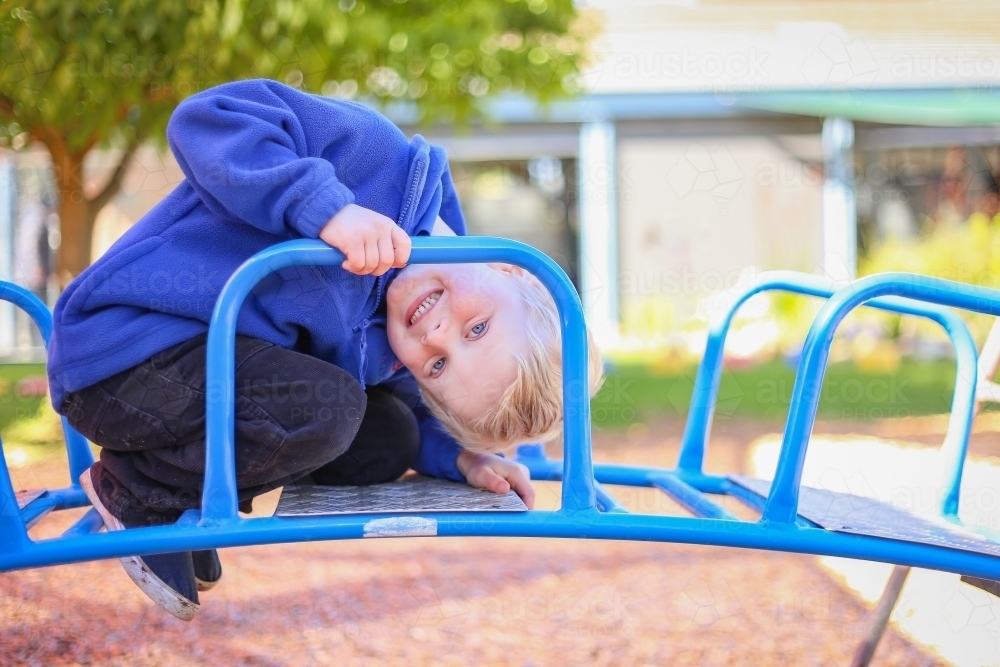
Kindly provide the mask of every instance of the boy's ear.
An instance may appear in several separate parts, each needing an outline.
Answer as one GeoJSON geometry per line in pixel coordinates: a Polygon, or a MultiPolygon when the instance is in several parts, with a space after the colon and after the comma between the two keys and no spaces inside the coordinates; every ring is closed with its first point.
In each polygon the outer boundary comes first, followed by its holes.
{"type": "Polygon", "coordinates": [[[492,269],[500,271],[511,277],[525,280],[537,286],[542,287],[541,282],[532,274],[523,268],[518,266],[506,263],[489,263],[486,265],[492,269]]]}
{"type": "Polygon", "coordinates": [[[486,265],[491,268],[513,276],[522,277],[532,275],[521,267],[506,263],[493,262],[486,265]]]}

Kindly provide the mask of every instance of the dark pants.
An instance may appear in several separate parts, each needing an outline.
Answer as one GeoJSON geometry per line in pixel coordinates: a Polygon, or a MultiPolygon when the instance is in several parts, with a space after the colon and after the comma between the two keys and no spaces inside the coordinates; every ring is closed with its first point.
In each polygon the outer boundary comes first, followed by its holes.
{"type": "MultiPolygon", "coordinates": [[[[310,474],[315,484],[360,485],[390,481],[402,475],[416,460],[420,437],[415,417],[403,401],[378,387],[363,388],[350,374],[325,361],[254,338],[236,336],[235,464],[240,509],[249,512],[251,499],[310,474]]],[[[206,335],[201,335],[162,351],[130,369],[67,396],[59,410],[80,433],[103,448],[92,479],[103,503],[128,527],[174,523],[184,510],[199,507],[205,467],[205,389],[206,335]]]]}

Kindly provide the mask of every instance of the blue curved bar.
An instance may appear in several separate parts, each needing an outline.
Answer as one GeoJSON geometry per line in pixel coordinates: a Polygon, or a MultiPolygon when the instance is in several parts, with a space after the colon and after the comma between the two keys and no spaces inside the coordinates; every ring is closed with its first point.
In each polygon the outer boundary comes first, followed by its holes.
{"type": "Polygon", "coordinates": [[[47,306],[36,296],[26,289],[13,283],[5,282],[0,282],[0,299],[11,302],[27,313],[31,318],[39,330],[47,349],[52,329],[52,316],[47,306]]]}
{"type": "MultiPolygon", "coordinates": [[[[1000,558],[936,546],[827,531],[823,529],[793,525],[780,529],[753,522],[612,512],[603,513],[595,511],[535,511],[515,513],[421,513],[416,515],[425,522],[432,522],[437,536],[543,537],[600,539],[649,540],[832,555],[943,570],[996,580],[1000,579],[1000,558]]],[[[351,515],[281,518],[276,517],[239,520],[213,526],[181,524],[44,540],[31,543],[29,549],[7,554],[0,551],[0,571],[150,553],[307,541],[363,538],[368,522],[415,515],[404,514],[356,514],[351,515]]]]}
{"type": "MultiPolygon", "coordinates": [[[[773,271],[760,274],[757,283],[736,299],[723,315],[710,324],[703,358],[697,372],[691,404],[682,440],[677,466],[679,471],[698,473],[702,472],[705,453],[708,444],[723,365],[725,340],[737,312],[753,296],[768,291],[784,291],[810,296],[830,298],[837,292],[832,280],[819,276],[791,271],[773,271]]],[[[974,413],[978,355],[973,338],[963,320],[951,311],[940,307],[893,297],[871,299],[863,305],[887,311],[927,318],[938,323],[948,334],[954,348],[956,360],[956,380],[948,428],[942,450],[947,466],[943,473],[941,514],[951,517],[957,516],[961,479],[974,413]]]]}
{"type": "MultiPolygon", "coordinates": [[[[415,237],[409,263],[434,263],[503,262],[521,266],[537,277],[551,293],[559,310],[562,341],[565,458],[562,504],[563,510],[593,510],[597,504],[591,452],[586,329],[581,303],[574,287],[560,267],[540,251],[515,241],[483,237],[415,237]]],[[[237,269],[225,285],[217,301],[208,335],[207,354],[206,474],[202,505],[202,524],[209,525],[238,519],[234,455],[235,336],[238,313],[247,294],[265,275],[292,264],[339,265],[345,260],[343,254],[322,241],[302,239],[281,243],[257,253],[237,269]]]]}
{"type": "MultiPolygon", "coordinates": [[[[820,398],[821,387],[836,327],[851,310],[878,297],[897,296],[996,316],[1000,314],[1000,291],[957,282],[904,273],[886,273],[860,279],[836,292],[818,313],[807,335],[795,381],[777,469],[761,521],[774,524],[790,524],[795,520],[803,465],[820,398]]],[[[960,460],[951,462],[945,474],[952,482],[956,495],[949,500],[948,514],[957,512],[957,492],[964,464],[964,455],[960,460]]]]}
{"type": "MultiPolygon", "coordinates": [[[[271,271],[296,263],[337,264],[343,256],[319,241],[294,241],[262,251],[237,271],[220,296],[209,333],[207,411],[207,469],[203,509],[187,511],[175,525],[92,534],[100,525],[91,511],[60,537],[34,541],[27,536],[26,519],[48,510],[87,504],[79,487],[51,491],[18,512],[5,467],[0,476],[0,548],[0,571],[131,555],[310,540],[353,539],[370,536],[369,527],[388,518],[419,519],[420,534],[648,540],[704,544],[842,556],[944,570],[991,579],[1000,579],[1000,558],[930,543],[918,543],[828,531],[803,521],[794,521],[799,480],[833,330],[849,309],[891,293],[1000,315],[1000,292],[902,274],[861,281],[833,296],[811,328],[797,378],[777,477],[759,522],[743,521],[711,502],[704,494],[725,494],[747,499],[729,479],[692,470],[592,463],[591,457],[586,336],[580,303],[572,286],[555,263],[527,246],[497,239],[415,239],[413,262],[464,262],[505,261],[521,265],[539,277],[553,293],[560,310],[565,369],[563,390],[566,409],[565,461],[548,460],[540,446],[522,449],[520,459],[537,479],[565,480],[560,511],[370,514],[242,519],[237,516],[233,450],[234,343],[239,306],[256,281],[271,271]],[[701,518],[630,514],[596,481],[603,483],[658,487],[685,501],[701,518]]],[[[896,311],[927,315],[926,309],[907,301],[884,299],[896,311]]],[[[941,321],[953,323],[953,341],[969,334],[959,319],[940,313],[941,321]]],[[[960,345],[974,356],[959,358],[960,365],[975,359],[970,338],[960,345]]],[[[946,474],[960,481],[961,463],[946,474]]]]}
{"type": "MultiPolygon", "coordinates": [[[[10,282],[0,281],[0,300],[9,301],[27,313],[39,330],[45,347],[48,348],[52,330],[52,315],[45,303],[27,289],[10,282]]],[[[66,442],[70,473],[71,486],[79,488],[78,477],[94,463],[93,455],[85,438],[69,425],[66,419],[62,416],[61,421],[66,442]]]]}
{"type": "Polygon", "coordinates": [[[22,518],[20,509],[17,504],[16,498],[5,457],[0,446],[0,554],[9,553],[15,553],[25,550],[30,543],[27,532],[27,522],[22,518]]]}

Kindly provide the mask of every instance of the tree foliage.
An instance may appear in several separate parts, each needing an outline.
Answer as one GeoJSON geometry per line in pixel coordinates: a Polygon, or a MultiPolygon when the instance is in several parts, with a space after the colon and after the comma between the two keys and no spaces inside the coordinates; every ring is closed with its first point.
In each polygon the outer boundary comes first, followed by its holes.
{"type": "Polygon", "coordinates": [[[28,137],[43,142],[51,153],[59,190],[63,238],[59,261],[66,279],[89,264],[90,236],[97,212],[112,198],[136,147],[144,141],[162,142],[169,114],[184,97],[223,82],[252,77],[270,77],[307,91],[386,104],[408,104],[421,122],[466,122],[483,116],[484,101],[497,93],[522,93],[544,102],[573,93],[588,35],[570,0],[260,0],[98,0],[9,0],[0,4],[0,118],[6,126],[0,133],[0,144],[24,145],[28,137]],[[107,182],[95,192],[84,192],[83,160],[92,148],[111,145],[121,148],[122,160],[107,182]]]}

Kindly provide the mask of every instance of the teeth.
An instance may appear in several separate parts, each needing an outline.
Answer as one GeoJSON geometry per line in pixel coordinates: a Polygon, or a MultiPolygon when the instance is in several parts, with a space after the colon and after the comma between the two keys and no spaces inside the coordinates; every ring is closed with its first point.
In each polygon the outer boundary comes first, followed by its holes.
{"type": "Polygon", "coordinates": [[[411,325],[417,321],[421,315],[429,309],[441,296],[441,292],[435,292],[427,297],[417,308],[410,320],[411,325]]]}

